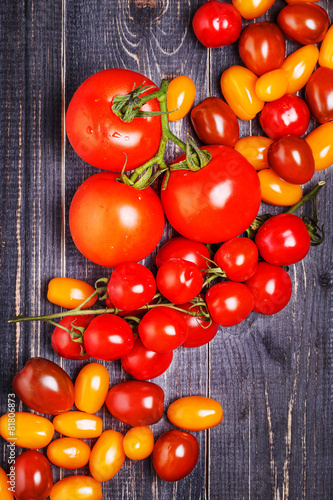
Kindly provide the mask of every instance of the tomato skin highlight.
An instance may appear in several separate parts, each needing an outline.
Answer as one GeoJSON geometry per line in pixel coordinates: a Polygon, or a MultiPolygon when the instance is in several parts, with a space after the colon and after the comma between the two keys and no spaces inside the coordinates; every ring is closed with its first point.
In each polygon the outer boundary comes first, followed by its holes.
{"type": "Polygon", "coordinates": [[[288,56],[280,67],[287,73],[289,82],[287,92],[293,94],[302,89],[308,81],[317,63],[319,55],[319,49],[314,45],[305,45],[288,56]]]}
{"type": "Polygon", "coordinates": [[[92,477],[88,476],[75,475],[67,477],[57,482],[53,487],[50,494],[50,500],[63,500],[67,499],[76,500],[102,500],[103,496],[101,484],[92,477]]]}
{"type": "Polygon", "coordinates": [[[170,259],[177,258],[183,259],[187,261],[192,262],[198,266],[202,271],[205,276],[205,270],[210,266],[206,259],[210,259],[210,255],[206,245],[200,242],[190,240],[181,236],[176,236],[165,243],[158,251],[156,255],[156,265],[158,269],[166,261],[170,259]]]}
{"type": "Polygon", "coordinates": [[[273,140],[267,137],[261,136],[245,136],[238,140],[234,147],[234,149],[244,156],[251,164],[257,171],[269,167],[267,160],[267,154],[269,146],[272,144],[273,140]]]}
{"type": "Polygon", "coordinates": [[[314,159],[315,165],[315,171],[323,170],[327,168],[333,164],[333,122],[328,122],[320,125],[311,132],[304,138],[311,148],[314,159]]]}
{"type": "Polygon", "coordinates": [[[0,467],[0,495],[2,500],[14,500],[14,497],[12,493],[8,488],[10,487],[9,484],[10,479],[9,478],[4,470],[0,467]]]}
{"type": "Polygon", "coordinates": [[[15,460],[15,494],[16,500],[28,500],[32,499],[37,500],[43,500],[47,499],[51,491],[53,484],[52,470],[49,462],[45,456],[40,452],[36,450],[29,450],[20,454],[15,460]]]}
{"type": "Polygon", "coordinates": [[[81,440],[76,438],[66,438],[60,438],[55,440],[50,443],[47,449],[47,458],[55,465],[67,469],[75,469],[83,467],[88,463],[90,455],[90,448],[88,444],[81,440]]]}
{"type": "Polygon", "coordinates": [[[125,454],[123,448],[123,435],[119,432],[112,430],[106,430],[101,435],[96,442],[92,449],[89,462],[90,471],[93,477],[98,481],[102,482],[107,481],[116,475],[121,468],[125,460],[125,454]]]}
{"type": "Polygon", "coordinates": [[[183,259],[170,259],[161,265],[157,273],[156,278],[157,286],[160,292],[165,297],[171,302],[175,304],[180,304],[185,303],[191,300],[199,294],[203,285],[203,279],[201,271],[197,265],[183,259]]]}
{"type": "Polygon", "coordinates": [[[54,429],[58,432],[68,437],[83,439],[95,438],[101,435],[103,428],[103,420],[98,416],[79,411],[69,411],[71,412],[62,413],[56,416],[53,420],[54,429]]]}
{"type": "MultiPolygon", "coordinates": [[[[48,283],[47,299],[54,304],[67,308],[72,309],[77,307],[92,294],[95,290],[92,286],[85,282],[77,279],[64,277],[58,277],[53,279],[48,283]]],[[[97,295],[82,307],[82,309],[90,308],[97,300],[97,295]]]]}
{"type": "Polygon", "coordinates": [[[167,110],[172,112],[168,114],[169,121],[178,121],[186,116],[193,104],[195,96],[196,91],[194,82],[188,77],[184,75],[179,76],[174,78],[169,84],[167,92],[167,110]]]}
{"type": "Polygon", "coordinates": [[[53,437],[55,429],[53,423],[44,417],[33,413],[23,412],[16,412],[14,421],[14,423],[10,414],[5,414],[0,417],[0,434],[7,442],[14,443],[18,447],[34,449],[39,449],[48,445],[51,441],[53,437]]]}
{"type": "Polygon", "coordinates": [[[261,186],[261,196],[263,201],[269,204],[280,206],[291,206],[299,202],[302,197],[302,190],[301,186],[294,184],[288,182],[278,176],[273,169],[268,168],[260,171],[258,174],[261,186]]]}
{"type": "Polygon", "coordinates": [[[232,0],[233,5],[238,9],[242,17],[246,19],[253,19],[259,17],[268,11],[270,7],[274,4],[275,0],[232,0]]]}
{"type": "Polygon", "coordinates": [[[238,237],[227,241],[221,245],[221,247],[215,252],[214,260],[221,269],[223,269],[226,274],[228,279],[233,281],[240,282],[245,281],[253,275],[257,267],[258,261],[258,250],[256,245],[251,239],[243,237],[238,237]]]}
{"type": "Polygon", "coordinates": [[[324,38],[329,26],[329,19],[325,10],[318,5],[307,3],[303,4],[299,4],[289,5],[280,10],[277,19],[277,23],[286,37],[293,41],[304,45],[311,44],[315,44],[321,42],[324,38]]]}
{"type": "Polygon", "coordinates": [[[133,427],[128,431],[124,437],[123,444],[125,455],[132,460],[141,460],[146,458],[151,455],[154,447],[154,437],[153,433],[149,427],[143,426],[136,426],[138,427],[133,427]]]}
{"type": "Polygon", "coordinates": [[[75,406],[80,410],[89,413],[97,413],[101,408],[104,403],[109,387],[109,372],[104,366],[98,363],[89,363],[82,368],[76,378],[74,387],[75,391],[75,406]]]}
{"type": "Polygon", "coordinates": [[[319,67],[311,76],[306,86],[305,93],[305,99],[309,107],[311,114],[317,122],[322,124],[333,120],[333,106],[332,102],[333,82],[333,69],[325,67],[319,67]]]}
{"type": "Polygon", "coordinates": [[[242,283],[228,281],[215,284],[206,292],[206,301],[208,309],[214,321],[224,327],[237,325],[241,322],[250,314],[253,309],[254,303],[254,299],[248,288],[242,283]]]}
{"type": "Polygon", "coordinates": [[[255,92],[258,98],[266,102],[273,101],[283,96],[287,92],[289,84],[288,80],[288,76],[286,72],[282,69],[277,69],[266,73],[261,76],[257,81],[255,87],[255,92]]]}
{"type": "Polygon", "coordinates": [[[168,418],[172,424],[184,430],[199,431],[214,427],[220,424],[223,418],[223,412],[221,404],[217,401],[211,398],[200,396],[187,396],[172,402],[167,411],[168,418]]]}
{"type": "Polygon", "coordinates": [[[152,379],[159,376],[167,370],[171,363],[173,358],[173,351],[169,351],[164,353],[158,353],[148,349],[144,346],[139,337],[135,337],[133,346],[130,352],[121,358],[121,363],[124,370],[137,380],[145,380],[152,379]]]}
{"type": "Polygon", "coordinates": [[[319,58],[318,62],[320,66],[327,67],[333,69],[333,26],[331,25],[326,34],[321,44],[319,54],[319,58]]]}
{"type": "MultiPolygon", "coordinates": [[[[83,343],[74,342],[71,338],[70,334],[60,327],[56,327],[52,334],[51,341],[54,351],[60,356],[67,359],[78,360],[85,360],[89,358],[90,354],[82,354],[85,348],[83,343]]],[[[79,334],[79,330],[75,330],[75,327],[81,327],[86,329],[89,324],[94,317],[94,315],[74,315],[62,318],[59,322],[59,324],[70,330],[79,334]]]]}

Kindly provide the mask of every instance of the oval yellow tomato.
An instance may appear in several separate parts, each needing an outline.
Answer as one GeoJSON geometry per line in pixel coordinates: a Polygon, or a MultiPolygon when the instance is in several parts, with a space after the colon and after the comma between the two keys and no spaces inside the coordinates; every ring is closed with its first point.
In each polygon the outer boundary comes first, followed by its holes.
{"type": "Polygon", "coordinates": [[[112,430],[106,430],[101,435],[96,442],[92,449],[89,464],[90,471],[93,477],[98,481],[103,482],[108,480],[115,476],[122,466],[125,460],[125,455],[123,447],[123,435],[119,432],[112,430]]]}
{"type": "Polygon", "coordinates": [[[141,426],[137,426],[131,428],[124,437],[123,444],[124,451],[127,457],[133,460],[141,460],[148,457],[152,453],[154,446],[154,436],[152,431],[149,427],[141,426]]]}
{"type": "Polygon", "coordinates": [[[315,163],[315,171],[323,170],[327,168],[333,164],[333,122],[328,122],[319,126],[306,136],[305,140],[309,145],[312,151],[314,157],[315,163]]]}
{"type": "Polygon", "coordinates": [[[264,101],[268,102],[276,100],[283,96],[287,91],[289,85],[288,74],[282,69],[277,69],[268,72],[259,77],[255,85],[255,92],[258,98],[264,101]]]}
{"type": "Polygon", "coordinates": [[[271,169],[266,169],[258,172],[261,188],[261,199],[266,203],[278,206],[291,206],[297,203],[302,197],[302,189],[300,185],[292,184],[282,179],[271,169]]]}
{"type": "MultiPolygon", "coordinates": [[[[10,479],[7,475],[5,471],[0,467],[0,496],[1,500],[14,500],[14,497],[11,491],[8,490],[8,487],[10,487],[10,479]]],[[[15,487],[15,481],[14,483],[13,487],[14,485],[15,487]]]]}
{"type": "Polygon", "coordinates": [[[169,121],[176,121],[182,119],[190,110],[193,104],[195,96],[196,91],[194,82],[188,77],[184,75],[179,76],[174,78],[169,84],[167,92],[167,110],[172,112],[168,114],[169,121]]]}
{"type": "Polygon", "coordinates": [[[80,439],[74,438],[60,438],[55,440],[50,443],[47,449],[47,457],[53,464],[66,469],[75,469],[83,467],[88,463],[91,451],[89,445],[80,439]]]}
{"type": "Polygon", "coordinates": [[[92,477],[76,475],[74,476],[70,476],[63,479],[53,485],[50,495],[50,500],[102,500],[103,496],[102,491],[101,484],[92,477]]]}
{"type": "Polygon", "coordinates": [[[333,25],[331,25],[326,34],[321,44],[319,54],[319,60],[318,58],[319,65],[333,69],[333,25]]]}
{"type": "Polygon", "coordinates": [[[267,160],[267,154],[269,146],[273,143],[273,140],[267,137],[263,136],[247,136],[238,140],[234,147],[234,149],[243,155],[252,165],[257,171],[269,167],[267,160]]]}
{"type": "Polygon", "coordinates": [[[232,4],[238,9],[241,15],[245,19],[253,19],[259,17],[268,11],[273,4],[274,4],[275,0],[232,0],[232,4]]]}
{"type": "MultiPolygon", "coordinates": [[[[85,282],[77,279],[64,277],[53,278],[48,284],[47,299],[52,303],[65,308],[74,309],[84,302],[95,290],[92,286],[85,282]]],[[[90,307],[97,301],[97,294],[82,307],[83,310],[90,307]]]]}
{"type": "Polygon", "coordinates": [[[95,438],[101,435],[103,428],[103,420],[98,416],[79,411],[71,411],[69,412],[65,412],[58,415],[53,419],[53,424],[56,431],[69,437],[85,439],[86,438],[95,438]]]}
{"type": "Polygon", "coordinates": [[[305,45],[295,51],[286,58],[280,69],[286,71],[288,78],[288,86],[287,93],[295,93],[304,87],[311,75],[317,63],[319,55],[319,49],[314,45],[305,45]]]}
{"type": "Polygon", "coordinates": [[[109,373],[105,366],[94,362],[86,365],[82,368],[77,377],[75,383],[75,406],[80,410],[89,413],[95,413],[99,411],[105,401],[109,386],[109,373]]]}
{"type": "Polygon", "coordinates": [[[172,402],[167,411],[167,415],[172,424],[182,429],[194,431],[204,430],[218,425],[222,422],[223,416],[223,412],[221,404],[217,401],[211,398],[200,396],[187,396],[172,402]]]}
{"type": "Polygon", "coordinates": [[[39,449],[48,445],[52,439],[54,434],[54,426],[49,420],[36,414],[25,412],[17,412],[2,415],[0,419],[0,435],[7,441],[14,444],[19,447],[31,449],[39,449]]]}

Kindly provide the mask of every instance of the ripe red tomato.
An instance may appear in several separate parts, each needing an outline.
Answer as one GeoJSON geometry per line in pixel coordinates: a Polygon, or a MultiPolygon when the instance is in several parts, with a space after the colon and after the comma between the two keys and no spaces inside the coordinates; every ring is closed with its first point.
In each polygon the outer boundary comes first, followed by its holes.
{"type": "Polygon", "coordinates": [[[305,98],[311,113],[315,120],[322,124],[333,120],[333,104],[332,100],[333,88],[333,69],[322,66],[317,69],[311,76],[306,85],[305,92],[305,98]]]}
{"type": "Polygon", "coordinates": [[[138,330],[140,338],[146,348],[155,352],[162,353],[174,350],[183,344],[188,334],[188,329],[185,321],[178,311],[166,306],[159,306],[158,308],[152,309],[145,314],[139,324],[138,330]]]}
{"type": "Polygon", "coordinates": [[[162,264],[164,262],[170,259],[177,258],[183,259],[187,261],[192,262],[198,266],[203,271],[203,275],[205,274],[204,270],[208,268],[209,264],[208,260],[210,256],[207,246],[202,243],[185,238],[181,236],[177,236],[167,241],[158,251],[156,257],[156,265],[158,269],[162,264]]]}
{"type": "Polygon", "coordinates": [[[258,261],[258,249],[254,242],[248,238],[242,237],[238,237],[227,241],[218,249],[214,256],[214,260],[219,267],[224,270],[228,279],[234,281],[240,282],[245,281],[253,275],[257,267],[258,261]]]}
{"type": "MultiPolygon", "coordinates": [[[[180,312],[186,323],[188,328],[188,333],[187,337],[184,342],[184,347],[189,348],[193,348],[204,345],[211,341],[214,338],[218,331],[219,326],[216,322],[212,320],[211,322],[186,313],[180,312]]],[[[180,305],[181,309],[182,309],[196,313],[200,312],[200,306],[194,306],[191,302],[180,305]]],[[[204,299],[204,296],[200,296],[200,297],[204,299]]]]}
{"type": "Polygon", "coordinates": [[[235,325],[241,322],[249,315],[253,308],[254,304],[254,299],[251,292],[249,290],[244,284],[230,281],[227,281],[215,284],[206,292],[206,301],[208,309],[214,321],[220,325],[225,327],[235,325]]]}
{"type": "Polygon", "coordinates": [[[50,493],[53,485],[52,469],[49,462],[45,456],[40,452],[36,450],[29,450],[20,454],[15,460],[15,498],[18,500],[46,500],[50,493]]]}
{"type": "Polygon", "coordinates": [[[325,10],[318,5],[307,3],[290,5],[285,6],[279,13],[277,18],[277,22],[280,28],[286,37],[295,42],[305,45],[318,43],[322,41],[328,29],[329,23],[329,19],[325,10]]]}
{"type": "MultiPolygon", "coordinates": [[[[260,205],[260,184],[257,173],[252,166],[241,154],[229,147],[221,145],[204,147],[211,153],[212,157],[207,166],[198,171],[178,170],[171,172],[166,189],[161,191],[161,198],[165,213],[171,225],[182,235],[192,240],[209,243],[215,243],[224,241],[240,234],[252,223],[256,216],[260,205]]],[[[177,161],[184,159],[183,154],[177,161]]]]}
{"type": "MultiPolygon", "coordinates": [[[[84,343],[74,342],[69,333],[59,326],[55,328],[52,334],[51,341],[54,351],[60,356],[67,359],[78,360],[84,360],[90,358],[89,354],[82,355],[85,349],[84,343]]],[[[72,331],[74,336],[77,332],[76,338],[82,334],[74,328],[78,327],[86,329],[89,324],[94,317],[94,315],[73,315],[62,318],[58,324],[72,331]]]]}
{"type": "Polygon", "coordinates": [[[164,228],[164,215],[160,200],[152,188],[140,190],[116,181],[117,174],[111,173],[98,173],[85,180],[74,195],[69,212],[69,224],[72,237],[76,246],[85,257],[99,265],[107,267],[114,267],[125,262],[137,262],[148,256],[156,247],[162,235],[164,228]]]}
{"type": "MultiPolygon", "coordinates": [[[[126,69],[114,68],[101,71],[88,78],[77,90],[73,96],[68,107],[66,117],[66,127],[68,139],[76,152],[86,162],[98,168],[120,172],[125,166],[125,170],[132,170],[151,158],[157,153],[161,136],[161,124],[159,115],[146,118],[136,118],[130,122],[124,122],[112,112],[113,99],[117,95],[125,95],[141,84],[154,87],[143,94],[148,94],[158,90],[157,86],[150,80],[143,75],[126,69]]],[[[147,102],[142,108],[143,111],[160,111],[159,102],[155,99],[147,102]]]]}
{"type": "Polygon", "coordinates": [[[163,353],[159,353],[149,350],[144,346],[139,337],[135,337],[133,346],[130,352],[121,358],[121,363],[124,370],[137,380],[145,380],[152,379],[159,376],[167,370],[171,363],[173,358],[173,351],[163,353]]]}
{"type": "Polygon", "coordinates": [[[242,19],[238,10],[230,4],[216,0],[209,0],[200,6],[195,13],[192,22],[194,32],[199,41],[206,47],[215,48],[229,45],[237,41],[241,32],[242,26],[242,19]]]}
{"type": "Polygon", "coordinates": [[[161,294],[171,302],[175,304],[180,304],[185,303],[193,299],[201,291],[203,284],[203,279],[201,271],[195,263],[178,258],[168,260],[161,265],[157,273],[156,278],[157,287],[161,294]]]}

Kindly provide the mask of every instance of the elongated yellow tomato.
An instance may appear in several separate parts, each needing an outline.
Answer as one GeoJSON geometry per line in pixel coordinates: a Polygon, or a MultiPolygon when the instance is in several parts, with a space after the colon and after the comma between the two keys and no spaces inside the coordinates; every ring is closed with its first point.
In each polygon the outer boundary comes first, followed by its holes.
{"type": "Polygon", "coordinates": [[[72,411],[68,412],[65,412],[58,415],[53,419],[53,424],[56,431],[67,436],[82,439],[95,438],[101,435],[103,427],[102,419],[98,416],[79,411],[72,411]]]}
{"type": "Polygon", "coordinates": [[[109,373],[105,366],[94,362],[86,365],[82,368],[77,377],[75,383],[75,406],[80,410],[89,413],[97,413],[102,406],[105,400],[109,387],[109,373]]]}
{"type": "Polygon", "coordinates": [[[246,19],[253,19],[262,15],[268,11],[270,7],[274,4],[275,0],[232,0],[233,5],[238,9],[242,17],[246,19]]]}
{"type": "Polygon", "coordinates": [[[328,122],[319,126],[306,136],[305,140],[309,145],[312,151],[314,157],[315,163],[315,171],[323,170],[327,168],[333,164],[333,122],[328,122]]]}
{"type": "Polygon", "coordinates": [[[167,110],[173,112],[168,115],[169,121],[176,121],[181,119],[188,113],[192,106],[194,101],[196,91],[194,82],[188,77],[184,75],[179,76],[174,78],[170,83],[168,87],[167,94],[167,110]]]}
{"type": "Polygon", "coordinates": [[[103,496],[102,491],[101,484],[93,478],[89,476],[84,476],[76,475],[74,476],[70,476],[63,479],[53,485],[50,495],[50,500],[102,500],[103,496]]]}
{"type": "MultiPolygon", "coordinates": [[[[14,500],[14,497],[11,491],[8,490],[8,487],[11,487],[10,480],[5,471],[0,467],[0,496],[1,500],[14,500]]],[[[15,480],[13,480],[13,487],[15,487],[15,480]]]]}
{"type": "Polygon", "coordinates": [[[126,456],[132,460],[141,460],[148,457],[152,453],[154,446],[154,436],[152,431],[149,427],[143,426],[132,427],[126,434],[123,441],[123,446],[126,456]]]}
{"type": "Polygon", "coordinates": [[[112,430],[105,430],[96,442],[91,452],[89,463],[90,472],[97,481],[103,482],[108,480],[115,476],[122,466],[125,460],[125,455],[123,447],[123,435],[119,432],[112,430]]]}
{"type": "Polygon", "coordinates": [[[218,425],[222,422],[223,416],[223,412],[221,404],[217,401],[211,398],[200,396],[187,396],[172,402],[167,411],[167,415],[172,424],[182,429],[195,431],[204,430],[218,425]]]}
{"type": "Polygon", "coordinates": [[[302,189],[300,185],[292,184],[282,179],[271,169],[266,169],[258,172],[261,186],[261,195],[262,201],[266,202],[266,203],[278,206],[291,206],[297,203],[302,197],[302,189]]]}
{"type": "Polygon", "coordinates": [[[295,51],[286,58],[280,69],[286,71],[288,76],[288,86],[287,93],[294,93],[303,88],[309,79],[317,63],[319,55],[319,49],[314,45],[305,45],[295,51]]]}
{"type": "Polygon", "coordinates": [[[238,65],[234,65],[225,70],[222,74],[221,79],[221,89],[225,99],[238,118],[245,120],[250,120],[254,118],[257,113],[261,111],[265,103],[256,96],[255,87],[258,77],[251,71],[247,68],[238,65]]]}
{"type": "Polygon", "coordinates": [[[53,438],[54,430],[53,424],[46,418],[33,413],[23,412],[3,414],[0,419],[0,435],[7,441],[14,444],[19,447],[33,449],[39,449],[48,445],[53,438]]]}
{"type": "Polygon", "coordinates": [[[259,77],[256,83],[255,87],[255,91],[258,98],[264,101],[268,102],[276,100],[283,96],[287,91],[289,85],[288,76],[287,72],[282,69],[277,69],[268,72],[259,77]]]}
{"type": "Polygon", "coordinates": [[[319,53],[319,57],[318,61],[320,66],[328,67],[332,69],[333,69],[333,25],[331,25],[326,34],[321,44],[319,53]]]}
{"type": "Polygon", "coordinates": [[[47,449],[47,457],[53,464],[66,469],[75,469],[83,467],[88,463],[91,451],[89,445],[80,439],[74,438],[60,438],[55,440],[50,443],[47,449]]]}
{"type": "MultiPolygon", "coordinates": [[[[94,292],[94,288],[84,281],[72,278],[62,277],[53,278],[49,283],[47,295],[47,299],[51,302],[62,307],[73,309],[77,307],[89,297],[94,292]]],[[[82,307],[82,310],[90,307],[97,301],[97,294],[82,307]]]]}
{"type": "Polygon", "coordinates": [[[234,147],[234,149],[243,155],[252,165],[257,171],[269,167],[267,159],[267,154],[269,146],[273,143],[273,140],[267,137],[263,136],[247,136],[238,140],[234,147]]]}

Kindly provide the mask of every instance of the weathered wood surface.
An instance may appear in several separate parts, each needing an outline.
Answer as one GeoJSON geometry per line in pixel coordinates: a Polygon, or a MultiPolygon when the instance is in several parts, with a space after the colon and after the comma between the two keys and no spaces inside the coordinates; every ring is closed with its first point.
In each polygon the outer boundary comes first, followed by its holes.
{"type": "MultiPolygon", "coordinates": [[[[185,73],[193,79],[197,87],[196,104],[209,95],[221,96],[218,80],[224,68],[239,61],[237,45],[208,51],[196,40],[191,27],[191,18],[202,0],[111,0],[107,2],[92,0],[2,0],[0,7],[0,78],[1,222],[0,271],[1,337],[1,413],[6,413],[13,375],[33,356],[44,356],[61,364],[74,379],[83,363],[60,360],[53,352],[50,341],[52,327],[42,323],[7,325],[6,320],[20,312],[28,316],[58,310],[46,301],[47,282],[53,277],[61,275],[85,279],[91,283],[110,272],[86,261],[73,246],[68,228],[68,209],[73,194],[82,181],[97,170],[79,160],[66,139],[64,128],[65,109],[76,88],[91,74],[108,67],[124,67],[141,72],[157,83],[162,79],[185,73]]],[[[208,395],[221,401],[225,415],[222,425],[207,432],[195,433],[201,445],[200,461],[194,471],[185,479],[174,484],[161,481],[154,472],[149,459],[139,463],[127,461],[118,476],[103,485],[104,499],[191,499],[258,500],[333,499],[332,445],[333,421],[332,252],[332,214],[333,172],[329,169],[317,174],[306,190],[323,178],[327,183],[319,197],[319,214],[326,227],[326,241],[322,246],[312,249],[304,261],[291,267],[290,272],[294,287],[292,300],[285,309],[273,317],[262,317],[253,313],[239,326],[222,330],[210,344],[194,350],[179,349],[169,370],[156,380],[166,392],[166,406],[177,397],[193,394],[208,395]]],[[[126,379],[119,362],[107,363],[113,383],[126,379]]],[[[124,431],[128,428],[112,419],[107,411],[101,411],[106,427],[124,431]]],[[[171,427],[165,415],[153,428],[156,437],[171,427]]],[[[185,130],[191,131],[189,120],[173,125],[173,130],[183,138],[185,130]]],[[[241,135],[256,134],[257,123],[241,123],[241,135]]],[[[269,13],[261,18],[274,20],[284,1],[277,0],[269,13]]],[[[1,466],[8,471],[8,452],[2,439],[1,466]]],[[[54,480],[72,474],[54,469],[54,480]]],[[[320,0],[319,4],[333,15],[329,1],[320,0]]],[[[176,148],[168,147],[170,159],[177,155],[176,148]]],[[[298,46],[289,42],[286,47],[289,52],[298,46]]],[[[168,227],[162,242],[172,233],[168,227]]],[[[24,408],[17,399],[16,410],[24,408]]]]}

